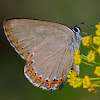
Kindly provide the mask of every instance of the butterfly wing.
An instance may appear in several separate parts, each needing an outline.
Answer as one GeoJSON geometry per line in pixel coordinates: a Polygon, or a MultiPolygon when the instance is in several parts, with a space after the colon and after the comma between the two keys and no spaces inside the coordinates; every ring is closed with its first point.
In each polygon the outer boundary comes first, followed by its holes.
{"type": "Polygon", "coordinates": [[[34,48],[33,49],[29,56],[27,60],[26,65],[24,69],[25,76],[29,79],[31,83],[36,86],[44,89],[51,90],[53,89],[54,90],[62,88],[62,87],[66,82],[66,76],[71,68],[72,63],[73,59],[73,54],[72,50],[70,46],[70,42],[67,38],[66,36],[60,36],[62,35],[50,38],[46,38],[38,47],[34,48]]]}
{"type": "Polygon", "coordinates": [[[25,76],[29,79],[31,83],[36,86],[47,90],[54,90],[62,88],[63,86],[66,82],[66,76],[71,68],[71,67],[73,60],[73,52],[71,46],[71,40],[73,33],[70,29],[63,25],[55,23],[42,21],[25,19],[13,19],[4,22],[4,27],[5,33],[8,39],[11,44],[15,49],[20,56],[26,60],[26,64],[24,70],[25,76]]]}
{"type": "Polygon", "coordinates": [[[4,30],[8,40],[9,40],[10,44],[14,47],[17,52],[22,58],[26,60],[32,49],[32,47],[34,47],[40,44],[45,38],[58,35],[61,34],[70,35],[69,32],[72,33],[72,31],[68,28],[63,25],[62,25],[55,23],[42,21],[27,19],[11,19],[13,20],[9,20],[5,21],[3,27],[4,25],[4,30]],[[67,33],[65,32],[67,29],[67,33]]]}

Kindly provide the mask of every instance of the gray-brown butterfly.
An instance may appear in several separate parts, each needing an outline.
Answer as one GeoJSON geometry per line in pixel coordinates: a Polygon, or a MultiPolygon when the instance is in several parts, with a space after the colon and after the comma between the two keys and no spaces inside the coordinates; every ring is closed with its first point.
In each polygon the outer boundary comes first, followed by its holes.
{"type": "Polygon", "coordinates": [[[5,34],[7,38],[10,43],[15,49],[18,54],[25,60],[26,60],[26,64],[24,68],[24,73],[28,80],[34,85],[41,88],[41,89],[50,90],[54,90],[61,89],[65,84],[67,80],[67,76],[71,67],[75,72],[76,70],[77,75],[79,75],[79,66],[73,64],[73,59],[74,53],[76,49],[79,49],[80,45],[81,38],[80,33],[80,28],[76,26],[72,27],[72,30],[69,28],[63,25],[56,23],[43,21],[28,19],[12,19],[10,20],[6,20],[3,25],[5,34]]]}

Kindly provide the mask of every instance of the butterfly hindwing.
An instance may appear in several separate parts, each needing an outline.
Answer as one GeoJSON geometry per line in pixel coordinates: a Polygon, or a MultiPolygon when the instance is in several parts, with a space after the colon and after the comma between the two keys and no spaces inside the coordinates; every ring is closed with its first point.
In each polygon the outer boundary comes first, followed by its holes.
{"type": "Polygon", "coordinates": [[[60,35],[59,36],[48,38],[45,39],[40,45],[35,48],[33,48],[33,49],[29,56],[27,60],[26,67],[25,65],[24,71],[25,75],[30,81],[34,85],[47,90],[52,90],[52,89],[54,90],[62,88],[64,82],[65,85],[66,81],[66,76],[71,68],[72,63],[73,59],[73,55],[72,51],[70,47],[70,42],[67,38],[66,36],[60,35]]]}

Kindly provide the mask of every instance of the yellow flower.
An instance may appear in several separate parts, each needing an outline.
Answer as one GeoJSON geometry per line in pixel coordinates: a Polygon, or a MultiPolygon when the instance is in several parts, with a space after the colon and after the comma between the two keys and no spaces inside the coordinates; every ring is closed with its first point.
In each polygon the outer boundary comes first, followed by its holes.
{"type": "Polygon", "coordinates": [[[96,36],[94,37],[93,38],[93,42],[98,45],[100,45],[100,37],[96,36]]]}
{"type": "Polygon", "coordinates": [[[75,71],[71,70],[69,71],[69,75],[67,75],[68,79],[68,81],[72,87],[73,84],[72,84],[74,80],[75,80],[77,75],[75,71]]]}
{"type": "Polygon", "coordinates": [[[82,41],[83,45],[84,46],[85,46],[89,47],[92,42],[92,36],[86,36],[88,37],[84,37],[82,41]]]}
{"type": "Polygon", "coordinates": [[[74,55],[80,55],[80,50],[78,48],[74,53],[74,55]]]}
{"type": "Polygon", "coordinates": [[[97,91],[97,89],[96,91],[93,85],[91,85],[91,86],[88,90],[89,92],[94,91],[95,94],[97,91]]]}
{"type": "Polygon", "coordinates": [[[100,45],[97,50],[100,56],[100,45]]]}
{"type": "Polygon", "coordinates": [[[97,66],[95,69],[94,73],[98,76],[100,76],[100,66],[97,66]]]}
{"type": "Polygon", "coordinates": [[[74,58],[74,64],[79,65],[81,62],[81,55],[75,55],[74,58]]]}
{"type": "Polygon", "coordinates": [[[100,21],[98,25],[95,25],[95,26],[98,30],[100,27],[100,21]]]}
{"type": "Polygon", "coordinates": [[[83,80],[83,88],[89,88],[91,84],[90,79],[87,75],[86,75],[83,80]]]}
{"type": "Polygon", "coordinates": [[[73,81],[73,88],[75,88],[80,87],[82,83],[82,79],[78,77],[73,81]]]}
{"type": "Polygon", "coordinates": [[[89,54],[87,56],[87,61],[90,62],[94,61],[95,59],[95,52],[91,50],[90,50],[89,54]]]}
{"type": "Polygon", "coordinates": [[[76,72],[72,70],[71,71],[70,69],[69,74],[72,75],[76,76],[76,72]]]}
{"type": "Polygon", "coordinates": [[[99,29],[95,31],[96,35],[99,36],[100,36],[100,29],[99,29]]]}

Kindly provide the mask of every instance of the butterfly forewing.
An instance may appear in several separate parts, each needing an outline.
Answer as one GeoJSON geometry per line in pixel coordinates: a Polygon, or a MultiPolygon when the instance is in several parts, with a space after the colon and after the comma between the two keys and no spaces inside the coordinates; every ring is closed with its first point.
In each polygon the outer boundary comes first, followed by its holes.
{"type": "Polygon", "coordinates": [[[17,52],[18,53],[20,54],[22,58],[26,59],[27,58],[29,53],[31,52],[32,48],[38,45],[47,37],[55,36],[61,34],[63,34],[69,37],[70,34],[71,36],[72,32],[69,28],[68,28],[62,25],[55,23],[42,21],[27,19],[11,19],[13,20],[8,20],[4,22],[4,30],[7,37],[11,44],[15,49],[17,52]]]}

